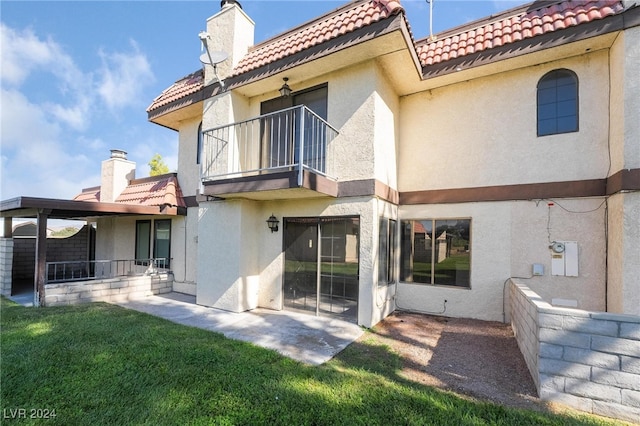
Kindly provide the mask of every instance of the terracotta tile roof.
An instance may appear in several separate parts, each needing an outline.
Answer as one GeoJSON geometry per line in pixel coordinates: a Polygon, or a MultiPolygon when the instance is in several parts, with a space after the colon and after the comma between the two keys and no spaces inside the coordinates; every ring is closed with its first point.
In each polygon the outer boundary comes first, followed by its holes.
{"type": "Polygon", "coordinates": [[[96,187],[87,188],[83,189],[82,192],[73,198],[73,201],[81,201],[100,202],[100,186],[96,187]]]}
{"type": "Polygon", "coordinates": [[[427,39],[417,42],[417,51],[422,65],[427,66],[443,62],[452,59],[498,47],[530,38],[601,19],[618,13],[624,10],[622,2],[617,0],[581,1],[572,0],[555,2],[535,2],[524,7],[513,9],[502,14],[480,25],[469,24],[459,28],[459,31],[449,31],[433,41],[427,39]]]}
{"type": "MultiPolygon", "coordinates": [[[[621,12],[625,9],[621,0],[560,0],[556,1],[538,1],[441,33],[435,41],[426,39],[416,42],[416,48],[421,64],[426,67],[460,57],[502,46],[601,19],[621,12]]],[[[237,76],[269,64],[402,12],[401,0],[358,0],[271,39],[254,46],[232,71],[232,76],[237,76]]],[[[147,113],[204,89],[204,70],[198,70],[174,83],[152,102],[147,113]]]]}
{"type": "Polygon", "coordinates": [[[180,187],[175,174],[168,174],[159,176],[135,180],[116,198],[115,203],[131,204],[151,206],[162,206],[166,205],[180,207],[186,207],[180,187]]]}
{"type": "Polygon", "coordinates": [[[240,61],[232,72],[232,76],[239,75],[292,55],[369,25],[401,12],[403,9],[398,0],[365,0],[351,3],[335,11],[274,38],[253,47],[244,58],[240,61]]]}
{"type": "Polygon", "coordinates": [[[147,113],[168,104],[174,101],[185,97],[197,92],[203,88],[204,80],[204,73],[202,69],[200,69],[180,79],[164,91],[159,96],[154,99],[147,109],[147,113]]]}
{"type": "MultiPolygon", "coordinates": [[[[186,207],[182,192],[179,186],[175,173],[133,180],[117,198],[114,203],[144,206],[163,206],[186,207]]],[[[81,201],[100,202],[100,187],[86,188],[72,200],[77,201],[81,201]]]]}

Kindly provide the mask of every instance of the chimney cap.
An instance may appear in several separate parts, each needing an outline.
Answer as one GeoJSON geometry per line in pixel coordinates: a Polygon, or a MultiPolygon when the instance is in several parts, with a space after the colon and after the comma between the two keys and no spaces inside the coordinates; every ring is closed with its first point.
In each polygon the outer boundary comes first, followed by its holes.
{"type": "Polygon", "coordinates": [[[226,6],[230,6],[234,4],[236,4],[241,10],[242,8],[242,7],[239,1],[233,0],[221,0],[220,5],[221,9],[225,7],[226,6]]]}
{"type": "Polygon", "coordinates": [[[123,150],[117,149],[111,149],[110,151],[111,153],[111,157],[109,158],[114,158],[127,159],[127,152],[123,150]]]}

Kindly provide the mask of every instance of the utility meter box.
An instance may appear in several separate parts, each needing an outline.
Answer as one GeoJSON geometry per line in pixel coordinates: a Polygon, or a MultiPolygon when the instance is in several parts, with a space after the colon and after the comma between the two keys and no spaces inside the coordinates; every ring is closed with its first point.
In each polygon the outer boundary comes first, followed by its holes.
{"type": "Polygon", "coordinates": [[[576,241],[555,241],[550,245],[551,257],[551,275],[558,276],[568,276],[577,277],[579,270],[578,266],[579,262],[578,249],[578,245],[576,241]]]}

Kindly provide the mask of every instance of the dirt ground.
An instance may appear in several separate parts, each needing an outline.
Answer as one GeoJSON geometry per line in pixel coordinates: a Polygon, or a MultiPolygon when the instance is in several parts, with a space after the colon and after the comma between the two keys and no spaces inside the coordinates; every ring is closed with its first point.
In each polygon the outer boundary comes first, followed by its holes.
{"type": "Polygon", "coordinates": [[[427,385],[449,390],[481,400],[486,400],[512,407],[539,410],[553,410],[552,407],[540,401],[537,397],[535,386],[515,340],[510,326],[502,323],[434,316],[414,313],[396,312],[375,326],[370,333],[365,333],[360,339],[373,339],[388,346],[402,358],[404,367],[401,374],[407,379],[427,385]]]}

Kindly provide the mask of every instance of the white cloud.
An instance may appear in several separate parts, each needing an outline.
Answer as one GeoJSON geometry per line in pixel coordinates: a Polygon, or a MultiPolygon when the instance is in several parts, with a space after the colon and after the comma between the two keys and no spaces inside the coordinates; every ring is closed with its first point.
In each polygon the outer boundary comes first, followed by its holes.
{"type": "Polygon", "coordinates": [[[24,94],[14,89],[3,89],[0,90],[0,96],[3,106],[0,116],[0,132],[3,150],[14,148],[29,144],[34,141],[58,138],[61,130],[59,125],[54,121],[50,120],[40,106],[30,102],[24,94]]]}
{"type": "Polygon", "coordinates": [[[26,84],[29,77],[33,72],[40,71],[46,74],[52,74],[55,78],[46,81],[47,87],[58,87],[60,94],[56,102],[48,102],[41,107],[41,113],[49,115],[74,129],[81,130],[88,126],[90,117],[90,100],[91,74],[84,74],[78,67],[72,57],[68,55],[60,45],[50,38],[41,39],[29,28],[21,30],[17,30],[0,23],[0,43],[3,47],[0,51],[2,67],[2,80],[3,87],[9,87],[20,88],[26,84]]]}
{"type": "MultiPolygon", "coordinates": [[[[0,173],[0,199],[27,196],[70,199],[85,187],[99,185],[101,161],[108,157],[108,151],[104,148],[112,142],[106,139],[105,118],[101,113],[101,101],[112,111],[137,104],[148,97],[142,91],[153,79],[150,64],[134,43],[132,51],[107,53],[97,51],[103,61],[100,68],[83,71],[73,57],[52,38],[44,38],[31,29],[17,30],[0,23],[0,57],[2,66],[0,96],[2,107],[0,111],[0,138],[1,142],[0,173]]],[[[120,141],[121,135],[113,136],[120,141]]]]}
{"type": "Polygon", "coordinates": [[[143,89],[154,81],[154,76],[149,63],[145,55],[139,51],[137,44],[133,41],[131,41],[133,51],[128,53],[117,52],[113,53],[99,52],[102,59],[102,67],[99,71],[100,79],[97,88],[98,93],[102,99],[110,109],[120,108],[138,105],[142,97],[143,89]]]}

